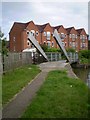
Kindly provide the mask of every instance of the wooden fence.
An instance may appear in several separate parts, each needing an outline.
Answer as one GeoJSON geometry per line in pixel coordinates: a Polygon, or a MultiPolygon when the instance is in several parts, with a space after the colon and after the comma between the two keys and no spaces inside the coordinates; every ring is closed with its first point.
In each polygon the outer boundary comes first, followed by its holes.
{"type": "Polygon", "coordinates": [[[4,56],[3,60],[2,58],[3,69],[5,72],[11,70],[12,70],[21,66],[29,64],[32,64],[32,57],[30,52],[25,52],[23,53],[8,53],[8,56],[4,56]]]}
{"type": "MultiPolygon", "coordinates": [[[[39,54],[38,53],[36,54],[35,52],[35,61],[32,60],[32,53],[30,52],[23,52],[25,53],[22,52],[20,53],[8,53],[8,56],[4,56],[4,60],[3,61],[5,62],[2,62],[3,66],[4,66],[3,69],[5,72],[11,70],[12,70],[21,66],[31,64],[33,63],[38,64],[44,62],[44,61],[43,57],[39,54]]],[[[61,53],[51,52],[46,52],[46,54],[48,58],[49,61],[58,61],[63,59],[61,53]]],[[[76,53],[68,53],[68,55],[70,59],[71,62],[74,62],[78,60],[78,54],[76,53]]]]}

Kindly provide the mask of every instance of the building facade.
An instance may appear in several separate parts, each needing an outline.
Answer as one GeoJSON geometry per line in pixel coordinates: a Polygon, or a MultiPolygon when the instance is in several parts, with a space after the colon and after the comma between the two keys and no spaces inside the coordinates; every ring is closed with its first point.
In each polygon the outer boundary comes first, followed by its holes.
{"type": "Polygon", "coordinates": [[[77,29],[77,30],[73,27],[68,28],[64,28],[64,26],[63,25],[52,27],[49,23],[41,25],[37,25],[32,21],[31,21],[27,23],[19,23],[15,22],[12,27],[9,34],[10,44],[10,51],[13,52],[22,52],[24,50],[28,48],[32,48],[33,47],[32,43],[28,40],[28,36],[29,32],[29,30],[36,39],[40,45],[43,45],[44,44],[48,46],[48,48],[59,48],[59,46],[57,44],[56,40],[54,38],[53,33],[56,28],[61,38],[63,46],[67,49],[70,48],[76,49],[74,50],[79,51],[83,49],[88,49],[88,36],[85,31],[83,27],[83,29],[77,29]]]}

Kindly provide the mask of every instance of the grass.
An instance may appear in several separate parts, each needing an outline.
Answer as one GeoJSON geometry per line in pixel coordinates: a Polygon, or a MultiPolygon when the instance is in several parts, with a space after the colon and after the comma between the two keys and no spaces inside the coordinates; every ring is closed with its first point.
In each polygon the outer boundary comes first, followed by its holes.
{"type": "Polygon", "coordinates": [[[26,110],[22,116],[22,118],[86,118],[88,115],[88,89],[84,82],[78,79],[70,78],[68,77],[66,71],[62,71],[57,70],[49,72],[48,76],[38,92],[37,91],[37,95],[33,100],[31,104],[31,105],[28,106],[26,110]]]}
{"type": "Polygon", "coordinates": [[[4,106],[7,102],[9,102],[10,99],[16,94],[25,86],[27,85],[27,83],[31,81],[40,71],[38,67],[34,65],[31,65],[27,66],[21,67],[12,71],[8,72],[4,75],[2,77],[2,102],[4,106]]]}

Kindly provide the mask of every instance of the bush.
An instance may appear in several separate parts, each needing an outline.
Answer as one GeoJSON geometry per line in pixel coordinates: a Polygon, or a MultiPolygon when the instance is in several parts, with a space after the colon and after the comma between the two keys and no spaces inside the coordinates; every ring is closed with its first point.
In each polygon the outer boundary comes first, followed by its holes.
{"type": "Polygon", "coordinates": [[[47,52],[61,52],[61,50],[57,48],[49,48],[48,47],[47,52]]]}
{"type": "Polygon", "coordinates": [[[48,46],[44,44],[42,46],[41,44],[41,48],[45,51],[43,52],[47,52],[48,48],[48,46]]]}
{"type": "Polygon", "coordinates": [[[75,53],[76,52],[75,49],[71,48],[66,49],[67,52],[70,52],[75,53]]]}
{"type": "Polygon", "coordinates": [[[83,58],[90,59],[90,50],[81,50],[79,53],[79,58],[83,58]]]}

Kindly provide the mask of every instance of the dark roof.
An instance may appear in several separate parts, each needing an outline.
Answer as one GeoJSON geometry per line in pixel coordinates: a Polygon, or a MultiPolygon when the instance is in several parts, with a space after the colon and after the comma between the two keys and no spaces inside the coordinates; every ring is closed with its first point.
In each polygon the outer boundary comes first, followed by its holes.
{"type": "Polygon", "coordinates": [[[14,23],[9,33],[10,33],[15,25],[19,26],[21,30],[25,29],[26,28],[26,24],[24,23],[14,22],[14,23]]]}
{"type": "Polygon", "coordinates": [[[83,30],[85,29],[83,28],[79,29],[76,29],[76,31],[80,34],[82,31],[83,30]]]}
{"type": "Polygon", "coordinates": [[[18,28],[19,26],[22,31],[27,27],[30,22],[34,22],[32,21],[26,23],[14,22],[14,23],[10,31],[11,31],[14,25],[18,25],[18,28]]]}
{"type": "Polygon", "coordinates": [[[71,27],[69,28],[65,28],[68,34],[69,34],[72,29],[73,28],[75,27],[71,27]]]}
{"type": "Polygon", "coordinates": [[[42,32],[43,32],[43,31],[45,28],[49,23],[47,23],[43,25],[36,25],[39,31],[42,32]]]}
{"type": "Polygon", "coordinates": [[[61,26],[62,28],[62,25],[58,25],[60,26],[51,27],[54,29],[52,30],[57,29],[58,30],[61,26]]]}

